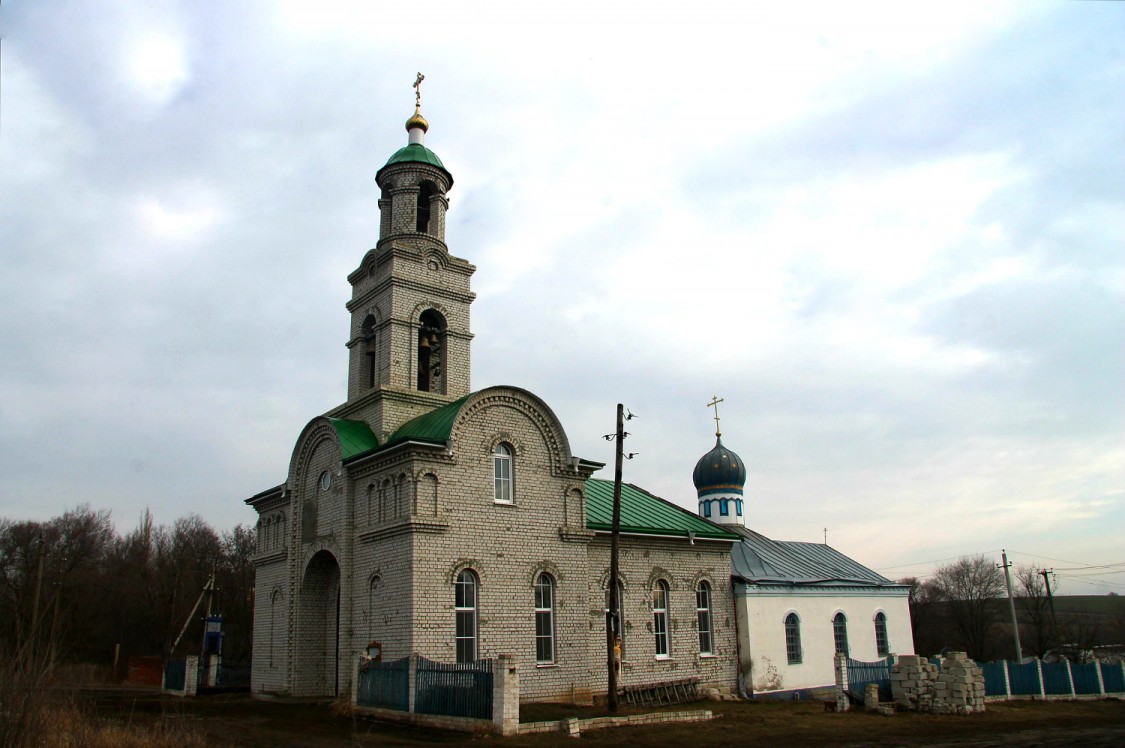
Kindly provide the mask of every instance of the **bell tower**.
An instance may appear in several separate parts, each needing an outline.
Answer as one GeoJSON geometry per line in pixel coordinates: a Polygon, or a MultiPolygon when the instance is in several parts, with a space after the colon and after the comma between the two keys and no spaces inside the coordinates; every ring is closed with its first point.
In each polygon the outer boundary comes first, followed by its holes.
{"type": "Polygon", "coordinates": [[[420,85],[424,77],[419,73],[415,82],[416,110],[406,123],[408,143],[393,154],[375,176],[380,191],[379,241],[349,276],[353,296],[347,305],[351,314],[348,401],[343,409],[350,418],[363,417],[381,442],[405,421],[470,393],[470,306],[475,296],[469,288],[474,265],[449,253],[445,240],[445,220],[453,178],[436,154],[423,144],[430,125],[421,114],[420,85]]]}

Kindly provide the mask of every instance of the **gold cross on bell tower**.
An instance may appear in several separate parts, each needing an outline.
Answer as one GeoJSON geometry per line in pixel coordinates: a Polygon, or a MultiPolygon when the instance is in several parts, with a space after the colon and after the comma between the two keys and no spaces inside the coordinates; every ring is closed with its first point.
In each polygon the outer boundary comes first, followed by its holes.
{"type": "Polygon", "coordinates": [[[718,404],[725,400],[722,398],[718,398],[716,394],[711,402],[707,404],[707,407],[714,407],[715,411],[714,419],[716,422],[716,437],[721,437],[720,426],[720,418],[718,412],[718,404]]]}
{"type": "Polygon", "coordinates": [[[420,109],[420,84],[424,81],[425,77],[421,72],[417,72],[416,80],[413,85],[416,91],[416,109],[420,109]]]}

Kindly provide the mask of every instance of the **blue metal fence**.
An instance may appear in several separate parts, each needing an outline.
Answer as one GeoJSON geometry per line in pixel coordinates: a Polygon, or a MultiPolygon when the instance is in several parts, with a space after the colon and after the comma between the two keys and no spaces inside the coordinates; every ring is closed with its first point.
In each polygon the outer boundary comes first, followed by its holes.
{"type": "Polygon", "coordinates": [[[186,659],[166,660],[164,667],[164,677],[163,688],[168,690],[183,691],[186,679],[186,659]]]}
{"type": "Polygon", "coordinates": [[[1075,693],[1085,695],[1100,694],[1097,670],[1098,668],[1098,663],[1092,662],[1085,664],[1071,664],[1071,671],[1075,693]]]}
{"type": "Polygon", "coordinates": [[[488,719],[492,717],[493,665],[492,660],[480,660],[470,663],[444,664],[422,657],[417,657],[415,682],[415,713],[488,719]]]}
{"type": "Polygon", "coordinates": [[[360,668],[357,680],[356,703],[361,706],[374,707],[404,711],[409,709],[409,656],[389,662],[365,662],[360,668]]]}
{"type": "Polygon", "coordinates": [[[1031,662],[1024,664],[1008,663],[1008,672],[1012,695],[1041,695],[1041,689],[1038,662],[1031,662]]]}
{"type": "Polygon", "coordinates": [[[977,662],[977,664],[982,670],[985,681],[985,696],[1003,696],[1007,695],[1005,671],[1007,667],[1006,661],[997,661],[995,662],[977,662]]]}
{"type": "Polygon", "coordinates": [[[847,662],[848,684],[849,689],[855,697],[862,699],[867,685],[875,682],[879,687],[879,694],[880,700],[888,700],[892,699],[890,681],[890,671],[893,664],[893,657],[888,657],[884,659],[872,662],[859,661],[848,658],[847,662]]]}
{"type": "Polygon", "coordinates": [[[1070,679],[1068,671],[1068,663],[1064,661],[1052,663],[1042,663],[1044,693],[1050,695],[1063,695],[1072,693],[1070,679]]]}
{"type": "Polygon", "coordinates": [[[1101,671],[1103,682],[1105,693],[1125,693],[1125,670],[1123,670],[1121,663],[1100,663],[1101,671]]]}

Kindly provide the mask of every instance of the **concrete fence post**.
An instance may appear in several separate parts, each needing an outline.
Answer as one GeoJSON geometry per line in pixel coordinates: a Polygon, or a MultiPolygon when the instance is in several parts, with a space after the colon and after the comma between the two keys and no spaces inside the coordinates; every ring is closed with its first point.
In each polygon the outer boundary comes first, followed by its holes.
{"type": "Polygon", "coordinates": [[[849,702],[846,690],[848,685],[847,660],[847,655],[839,651],[835,656],[836,698],[836,708],[838,712],[846,712],[849,708],[849,702]]]}
{"type": "Polygon", "coordinates": [[[185,659],[185,669],[184,696],[196,696],[198,688],[198,662],[199,658],[196,656],[187,656],[185,659]]]}
{"type": "Polygon", "coordinates": [[[1010,671],[1009,672],[1010,665],[1009,661],[1003,659],[1003,669],[1002,667],[1004,686],[1004,692],[1006,699],[1011,699],[1011,694],[1010,671]]]}
{"type": "Polygon", "coordinates": [[[1070,694],[1072,697],[1076,695],[1076,690],[1074,682],[1073,672],[1070,660],[1063,660],[1066,664],[1066,671],[1068,679],[1070,694]]]}
{"type": "Polygon", "coordinates": [[[1104,696],[1106,692],[1102,670],[1102,665],[1099,661],[1095,660],[1095,670],[1098,686],[1098,694],[1104,696]]]}
{"type": "Polygon", "coordinates": [[[417,653],[413,653],[409,656],[408,665],[408,713],[415,713],[416,693],[417,653]]]}
{"type": "Polygon", "coordinates": [[[364,655],[356,655],[354,662],[352,676],[352,682],[351,695],[350,699],[352,707],[358,706],[358,694],[361,669],[365,659],[364,655]]]}
{"type": "Polygon", "coordinates": [[[1044,699],[1046,695],[1045,690],[1045,686],[1043,672],[1043,663],[1041,659],[1036,659],[1039,687],[1040,697],[1044,699]]]}
{"type": "Polygon", "coordinates": [[[518,665],[510,655],[500,655],[494,663],[493,676],[493,715],[492,720],[497,732],[504,736],[517,734],[519,729],[519,707],[520,689],[518,665]]]}

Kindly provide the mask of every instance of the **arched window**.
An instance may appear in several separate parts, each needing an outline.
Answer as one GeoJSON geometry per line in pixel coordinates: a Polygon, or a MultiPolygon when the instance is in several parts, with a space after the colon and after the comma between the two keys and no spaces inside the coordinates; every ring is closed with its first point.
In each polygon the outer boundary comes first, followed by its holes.
{"type": "Polygon", "coordinates": [[[729,516],[729,499],[720,499],[720,516],[729,516]]]}
{"type": "Polygon", "coordinates": [[[711,500],[706,501],[702,502],[703,516],[706,518],[711,518],[712,514],[711,500]]]}
{"type": "Polygon", "coordinates": [[[798,664],[802,662],[802,652],[800,634],[800,621],[796,613],[791,612],[786,617],[784,623],[787,658],[788,664],[798,664]]]}
{"type": "Polygon", "coordinates": [[[739,517],[743,516],[743,499],[736,499],[736,513],[739,517]]]}
{"type": "Polygon", "coordinates": [[[849,654],[847,627],[847,619],[843,612],[837,612],[833,619],[833,632],[835,648],[835,653],[849,654]]]}
{"type": "Polygon", "coordinates": [[[879,657],[885,657],[889,655],[890,650],[887,632],[886,617],[884,613],[880,611],[876,615],[874,619],[875,637],[876,641],[877,653],[879,657]]]}
{"type": "Polygon", "coordinates": [[[471,570],[463,570],[459,574],[455,583],[455,645],[457,662],[474,662],[477,658],[477,597],[478,583],[476,575],[471,570]]]}
{"type": "Polygon", "coordinates": [[[696,589],[697,603],[696,608],[698,624],[699,640],[699,650],[701,654],[712,654],[713,650],[712,634],[711,587],[706,581],[701,581],[696,589]]]}
{"type": "Polygon", "coordinates": [[[552,577],[545,572],[539,574],[534,586],[535,604],[536,650],[536,664],[549,664],[555,662],[554,621],[554,582],[552,577]]]}
{"type": "Polygon", "coordinates": [[[368,315],[362,324],[361,333],[364,359],[362,364],[365,372],[364,378],[368,388],[376,387],[377,381],[376,321],[374,315],[368,315]]]}
{"type": "Polygon", "coordinates": [[[499,443],[494,450],[494,468],[495,502],[510,503],[514,502],[513,481],[513,450],[507,443],[499,443]]]}
{"type": "Polygon", "coordinates": [[[426,181],[421,184],[417,200],[417,212],[416,229],[418,233],[428,233],[431,213],[430,207],[431,199],[437,192],[436,186],[432,182],[426,181]]]}
{"type": "Polygon", "coordinates": [[[444,394],[445,347],[446,341],[446,324],[443,316],[432,308],[422,313],[419,321],[417,351],[418,358],[417,377],[417,390],[444,394]]]}
{"type": "Polygon", "coordinates": [[[657,658],[670,658],[670,651],[668,629],[668,611],[669,589],[667,583],[659,579],[654,585],[652,590],[653,598],[653,629],[655,641],[655,652],[657,658]]]}

